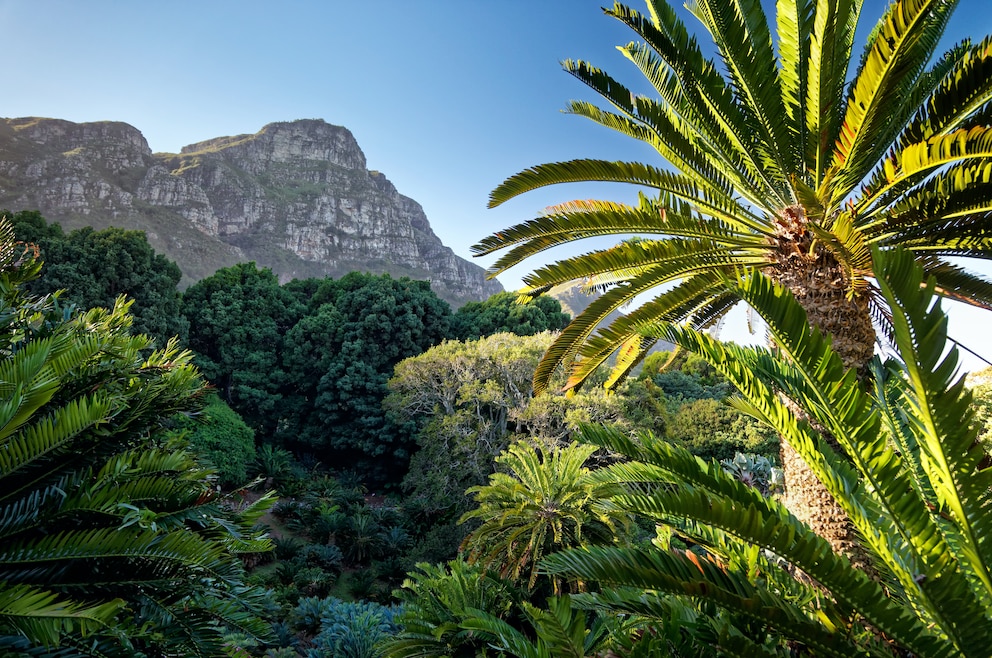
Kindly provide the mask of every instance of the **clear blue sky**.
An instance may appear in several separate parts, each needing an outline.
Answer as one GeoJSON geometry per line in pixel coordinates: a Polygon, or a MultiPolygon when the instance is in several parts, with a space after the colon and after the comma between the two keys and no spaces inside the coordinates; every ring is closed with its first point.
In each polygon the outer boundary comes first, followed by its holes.
{"type": "MultiPolygon", "coordinates": [[[[470,257],[469,246],[495,230],[526,219],[548,204],[575,198],[629,198],[631,192],[615,186],[591,185],[552,189],[523,196],[494,211],[484,208],[490,190],[507,176],[537,163],[583,157],[658,161],[650,150],[583,119],[559,113],[569,98],[592,98],[579,83],[560,70],[560,59],[587,59],[636,87],[636,73],[615,49],[633,36],[623,26],[599,12],[605,0],[291,0],[276,3],[250,0],[0,0],[4,43],[0,56],[3,84],[2,117],[45,116],[77,121],[120,120],[139,128],[154,151],[175,151],[186,144],[217,136],[255,132],[268,122],[317,117],[351,129],[366,154],[369,167],[382,171],[403,193],[422,203],[436,233],[461,256],[470,257]]],[[[992,32],[992,13],[985,0],[963,0],[948,31],[949,43],[969,35],[976,40],[992,32]]],[[[954,311],[951,332],[992,360],[992,344],[971,330],[992,321],[992,315],[954,311]]],[[[863,25],[870,27],[885,5],[881,0],[866,0],[863,25]]],[[[520,276],[540,263],[534,261],[500,278],[507,288],[517,288],[520,276]]],[[[630,0],[629,5],[643,10],[642,0],[630,0]]]]}

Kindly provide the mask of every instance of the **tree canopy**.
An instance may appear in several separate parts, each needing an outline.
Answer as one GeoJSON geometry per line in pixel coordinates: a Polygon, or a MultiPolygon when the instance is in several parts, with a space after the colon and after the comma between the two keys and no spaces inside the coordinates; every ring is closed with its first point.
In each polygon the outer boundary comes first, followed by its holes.
{"type": "Polygon", "coordinates": [[[511,292],[500,292],[481,302],[468,302],[456,311],[453,323],[453,337],[462,340],[471,340],[497,333],[508,332],[523,336],[528,336],[547,331],[561,331],[570,322],[570,316],[562,311],[560,303],[552,297],[543,295],[528,299],[511,292]]]}
{"type": "Polygon", "coordinates": [[[175,335],[183,341],[187,339],[188,325],[180,310],[180,294],[177,287],[181,278],[179,267],[161,254],[156,254],[141,231],[112,228],[96,231],[91,228],[78,229],[66,235],[58,224],[48,222],[36,211],[0,211],[0,215],[8,217],[18,240],[37,246],[45,266],[38,278],[26,284],[26,290],[33,294],[46,294],[59,290],[65,290],[60,300],[82,309],[97,307],[112,308],[118,296],[125,295],[134,300],[131,310],[134,331],[154,337],[160,347],[175,335]]]}
{"type": "Polygon", "coordinates": [[[187,289],[182,298],[182,310],[190,322],[189,346],[197,355],[196,362],[208,380],[216,387],[221,398],[234,409],[257,431],[269,434],[274,432],[280,416],[284,375],[282,368],[282,346],[284,334],[304,315],[305,307],[292,294],[281,288],[275,275],[268,269],[259,269],[251,262],[221,269],[187,289]]]}

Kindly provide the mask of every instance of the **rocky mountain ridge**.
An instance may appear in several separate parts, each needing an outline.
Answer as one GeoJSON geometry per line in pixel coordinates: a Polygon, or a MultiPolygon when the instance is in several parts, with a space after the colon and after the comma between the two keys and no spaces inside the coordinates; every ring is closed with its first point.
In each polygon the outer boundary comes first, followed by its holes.
{"type": "Polygon", "coordinates": [[[248,260],[273,269],[282,280],[315,276],[340,276],[354,270],[430,279],[436,292],[453,304],[482,299],[503,289],[496,281],[485,281],[483,268],[458,257],[436,237],[420,204],[401,194],[381,173],[368,170],[364,154],[348,129],[314,119],[269,124],[253,135],[221,137],[185,146],[178,154],[152,153],[140,130],[121,122],[74,123],[56,119],[0,119],[0,206],[11,210],[34,209],[68,229],[89,225],[98,229],[113,225],[144,230],[155,249],[179,263],[186,284],[213,273],[217,268],[248,260]]]}

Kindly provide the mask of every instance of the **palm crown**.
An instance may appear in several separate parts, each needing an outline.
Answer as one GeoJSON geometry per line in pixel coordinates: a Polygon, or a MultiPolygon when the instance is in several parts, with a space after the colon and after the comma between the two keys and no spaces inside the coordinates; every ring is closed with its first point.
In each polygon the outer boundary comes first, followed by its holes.
{"type": "Polygon", "coordinates": [[[705,327],[739,300],[718,283],[739,268],[756,268],[791,289],[814,325],[834,337],[834,346],[848,366],[863,366],[873,355],[876,323],[886,324],[885,304],[872,282],[871,246],[908,248],[936,284],[937,293],[992,308],[992,283],[949,262],[948,257],[988,258],[992,253],[992,187],[988,183],[992,173],[992,40],[959,44],[937,59],[935,50],[957,1],[949,0],[903,0],[892,3],[871,34],[850,83],[846,80],[862,3],[856,0],[778,0],[774,32],[759,0],[692,0],[687,7],[713,38],[720,61],[710,61],[666,0],[648,0],[648,17],[617,3],[605,13],[628,25],[641,39],[619,48],[653,86],[655,99],[634,94],[605,72],[584,61],[565,61],[565,69],[599,94],[611,107],[573,100],[566,110],[652,145],[671,168],[590,159],[539,165],[509,178],[491,194],[491,207],[537,187],[567,182],[608,181],[628,183],[652,190],[635,204],[578,200],[551,207],[541,216],[492,235],[473,248],[480,255],[510,248],[489,270],[493,275],[555,245],[606,235],[636,236],[610,248],[575,256],[541,268],[524,278],[531,295],[578,278],[605,292],[556,339],[534,377],[537,389],[545,388],[555,368],[580,356],[567,386],[577,385],[620,347],[615,383],[635,364],[652,341],[640,332],[656,319],[705,327]],[[665,291],[593,335],[601,320],[639,295],[661,288],[665,291]]]}

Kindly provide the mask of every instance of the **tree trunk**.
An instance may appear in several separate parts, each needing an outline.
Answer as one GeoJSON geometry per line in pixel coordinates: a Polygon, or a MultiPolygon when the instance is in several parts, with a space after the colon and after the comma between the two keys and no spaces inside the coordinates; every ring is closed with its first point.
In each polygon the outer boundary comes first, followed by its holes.
{"type": "MultiPolygon", "coordinates": [[[[863,381],[867,375],[866,367],[874,354],[875,334],[866,298],[857,296],[849,299],[846,273],[830,252],[812,245],[812,236],[804,230],[804,217],[787,215],[781,226],[777,264],[768,274],[790,290],[807,313],[809,323],[823,334],[831,337],[833,350],[840,356],[845,367],[855,369],[863,381]]],[[[780,451],[786,491],[782,501],[792,513],[830,543],[834,551],[849,558],[853,565],[863,570],[870,570],[870,562],[846,514],[795,451],[783,440],[780,451]]],[[[831,447],[838,449],[835,439],[821,429],[821,434],[831,447]]],[[[805,417],[805,413],[796,406],[790,404],[797,417],[805,417]]]]}

